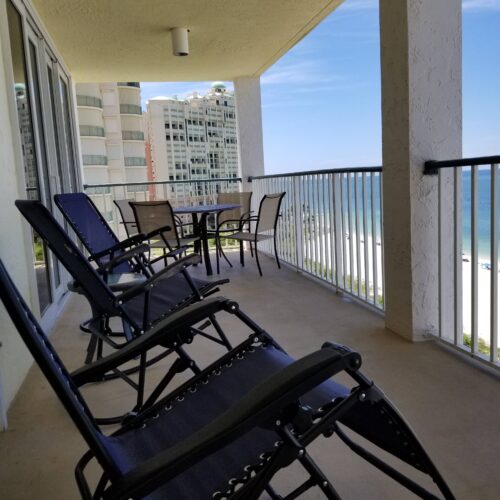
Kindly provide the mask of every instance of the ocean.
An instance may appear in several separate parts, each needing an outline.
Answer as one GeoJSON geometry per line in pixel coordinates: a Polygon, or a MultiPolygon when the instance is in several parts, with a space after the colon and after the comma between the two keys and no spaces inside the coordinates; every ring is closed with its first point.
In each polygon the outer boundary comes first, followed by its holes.
{"type": "MultiPolygon", "coordinates": [[[[491,262],[490,249],[491,229],[490,225],[491,217],[491,177],[489,168],[479,169],[477,178],[478,188],[478,204],[477,217],[478,239],[478,252],[479,260],[486,262],[491,262]]],[[[462,250],[464,254],[471,256],[471,168],[463,168],[462,173],[462,250]]],[[[324,214],[324,205],[330,197],[329,186],[325,186],[325,192],[323,198],[323,181],[319,179],[309,182],[309,191],[306,187],[307,181],[302,184],[301,197],[304,202],[304,207],[309,207],[311,213],[324,214]]],[[[376,231],[376,239],[380,241],[380,200],[379,175],[375,174],[375,183],[376,231]]],[[[368,174],[367,179],[367,201],[368,233],[371,238],[371,200],[370,177],[368,174]]],[[[362,227],[361,199],[362,187],[361,175],[358,177],[359,208],[358,206],[359,227],[362,227]]],[[[348,227],[347,220],[347,185],[344,181],[344,202],[345,226],[346,232],[348,227]]],[[[353,227],[355,218],[354,197],[354,183],[351,182],[351,211],[353,227]]],[[[291,181],[285,183],[282,187],[286,190],[293,190],[291,181]]],[[[500,234],[500,213],[498,219],[500,234]]],[[[496,191],[500,194],[500,185],[496,191]]],[[[498,204],[500,208],[500,199],[498,204]]]]}

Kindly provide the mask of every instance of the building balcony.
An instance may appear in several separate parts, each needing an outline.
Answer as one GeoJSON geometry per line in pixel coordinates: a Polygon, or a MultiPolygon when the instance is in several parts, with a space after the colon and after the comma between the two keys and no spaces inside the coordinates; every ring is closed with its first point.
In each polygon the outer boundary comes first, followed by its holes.
{"type": "Polygon", "coordinates": [[[147,165],[146,160],[144,157],[125,157],[124,160],[124,165],[127,167],[144,167],[147,165]]]}
{"type": "Polygon", "coordinates": [[[105,135],[105,130],[103,127],[88,125],[80,125],[79,128],[80,136],[83,137],[100,137],[104,138],[106,134],[105,135]]]}
{"type": "Polygon", "coordinates": [[[107,166],[108,164],[108,157],[104,155],[82,155],[83,163],[84,166],[107,166]]]}
{"type": "MultiPolygon", "coordinates": [[[[286,267],[278,270],[273,260],[262,257],[264,277],[260,279],[255,264],[249,255],[244,269],[239,265],[237,252],[228,252],[234,268],[223,265],[222,274],[231,281],[221,289],[221,294],[237,301],[245,312],[264,328],[293,356],[305,355],[330,340],[347,345],[361,353],[363,360],[362,371],[376,382],[404,414],[450,485],[457,498],[497,498],[498,490],[493,479],[497,473],[496,457],[500,456],[500,440],[496,439],[498,432],[499,399],[490,397],[498,391],[498,382],[488,375],[461,361],[434,342],[411,344],[385,328],[382,316],[286,267]]],[[[74,464],[86,450],[86,445],[66,415],[37,367],[33,367],[9,413],[13,431],[0,434],[0,481],[3,498],[30,498],[35,490],[38,498],[54,498],[54,478],[57,478],[57,498],[78,498],[73,472],[74,464]],[[51,459],[41,460],[49,448],[51,459]]],[[[311,452],[343,498],[403,499],[413,498],[400,487],[359,459],[334,438],[320,438],[311,448],[311,452]]],[[[89,337],[80,332],[78,326],[90,314],[86,300],[78,296],[72,296],[51,337],[69,370],[81,366],[89,337]]],[[[129,407],[134,398],[126,384],[114,381],[84,387],[85,398],[102,414],[116,414],[129,407]]],[[[218,346],[197,338],[188,348],[196,360],[208,361],[222,352],[218,346]]],[[[292,473],[280,475],[277,485],[287,491],[299,481],[292,473]]],[[[159,380],[167,363],[147,369],[151,382],[159,380]]],[[[230,340],[234,345],[243,340],[236,330],[231,332],[230,340]]],[[[203,280],[202,265],[193,270],[203,280]]]]}
{"type": "Polygon", "coordinates": [[[120,104],[120,114],[143,115],[142,114],[142,109],[140,105],[128,104],[120,104]]]}
{"type": "Polygon", "coordinates": [[[125,140],[133,140],[144,141],[144,132],[140,131],[135,131],[123,130],[122,133],[122,139],[125,140]]]}
{"type": "Polygon", "coordinates": [[[102,100],[99,98],[93,96],[81,95],[77,95],[77,105],[80,107],[92,107],[102,109],[102,100]]]}
{"type": "Polygon", "coordinates": [[[129,87],[136,88],[140,89],[140,82],[118,82],[117,85],[119,87],[129,87]]]}

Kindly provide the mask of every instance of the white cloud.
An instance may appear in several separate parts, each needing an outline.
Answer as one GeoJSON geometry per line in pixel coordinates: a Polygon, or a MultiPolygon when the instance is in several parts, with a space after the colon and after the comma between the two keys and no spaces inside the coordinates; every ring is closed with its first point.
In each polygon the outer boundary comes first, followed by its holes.
{"type": "Polygon", "coordinates": [[[462,6],[464,11],[480,11],[491,10],[500,11],[500,0],[463,0],[462,6]]]}
{"type": "Polygon", "coordinates": [[[322,63],[314,61],[305,61],[303,62],[292,63],[285,65],[279,64],[267,71],[261,78],[261,85],[304,85],[342,81],[343,77],[336,75],[331,75],[325,76],[322,72],[320,67],[322,63]]]}

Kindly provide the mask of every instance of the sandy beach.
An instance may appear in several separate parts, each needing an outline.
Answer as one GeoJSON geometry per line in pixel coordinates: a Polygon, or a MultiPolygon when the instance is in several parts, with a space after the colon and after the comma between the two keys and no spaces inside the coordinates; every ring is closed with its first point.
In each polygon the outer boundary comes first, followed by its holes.
{"type": "MultiPolygon", "coordinates": [[[[491,271],[485,266],[490,263],[485,260],[479,260],[478,265],[478,336],[490,345],[490,287],[491,271]]],[[[462,297],[463,331],[467,336],[471,334],[472,289],[471,285],[472,281],[471,277],[472,267],[470,256],[464,255],[462,263],[462,297]]],[[[306,262],[320,261],[322,256],[323,262],[330,263],[330,237],[328,232],[317,237],[316,249],[313,248],[312,241],[304,246],[304,258],[306,262]]],[[[382,263],[382,251],[379,238],[377,241],[376,249],[377,271],[377,285],[379,297],[383,294],[382,285],[383,268],[382,263]]],[[[373,249],[372,240],[369,235],[367,239],[368,247],[368,270],[369,274],[368,281],[372,290],[373,286],[373,249]]],[[[346,263],[344,268],[346,277],[351,275],[350,254],[350,246],[349,235],[345,233],[344,238],[346,263]]],[[[356,283],[358,274],[356,236],[353,234],[352,247],[352,256],[354,276],[354,283],[356,283]]],[[[360,272],[361,282],[365,283],[365,265],[364,240],[360,238],[360,272]]]]}

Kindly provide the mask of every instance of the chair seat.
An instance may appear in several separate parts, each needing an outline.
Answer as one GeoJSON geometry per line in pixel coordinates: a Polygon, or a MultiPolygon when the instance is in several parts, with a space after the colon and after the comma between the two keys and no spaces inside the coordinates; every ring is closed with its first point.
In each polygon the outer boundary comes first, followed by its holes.
{"type": "MultiPolygon", "coordinates": [[[[167,316],[176,310],[198,299],[189,285],[185,277],[181,273],[169,278],[158,282],[150,292],[149,315],[149,323],[153,323],[167,316]]],[[[144,295],[139,295],[126,303],[123,306],[126,311],[137,324],[141,324],[144,313],[144,295]]],[[[216,287],[221,282],[212,282],[191,278],[201,295],[205,295],[209,291],[216,287]]]]}
{"type": "MultiPolygon", "coordinates": [[[[294,361],[291,357],[275,347],[261,345],[245,352],[240,359],[236,358],[209,377],[207,382],[190,387],[185,393],[172,402],[166,401],[157,415],[123,434],[106,438],[105,444],[123,474],[137,465],[180,442],[211,422],[234,404],[259,383],[294,361]]],[[[228,490],[228,478],[241,478],[245,467],[258,465],[262,461],[261,454],[275,451],[275,442],[280,439],[272,429],[255,428],[213,455],[207,457],[146,497],[151,500],[162,499],[188,500],[211,499],[215,492],[228,490]]],[[[338,397],[346,397],[349,393],[348,389],[329,380],[304,397],[303,402],[314,407],[319,407],[338,397]]]]}
{"type": "Polygon", "coordinates": [[[238,232],[239,233],[234,233],[230,235],[222,236],[225,237],[241,241],[248,241],[252,242],[256,240],[261,241],[274,238],[274,235],[271,235],[262,233],[254,234],[256,233],[238,232]]]}

